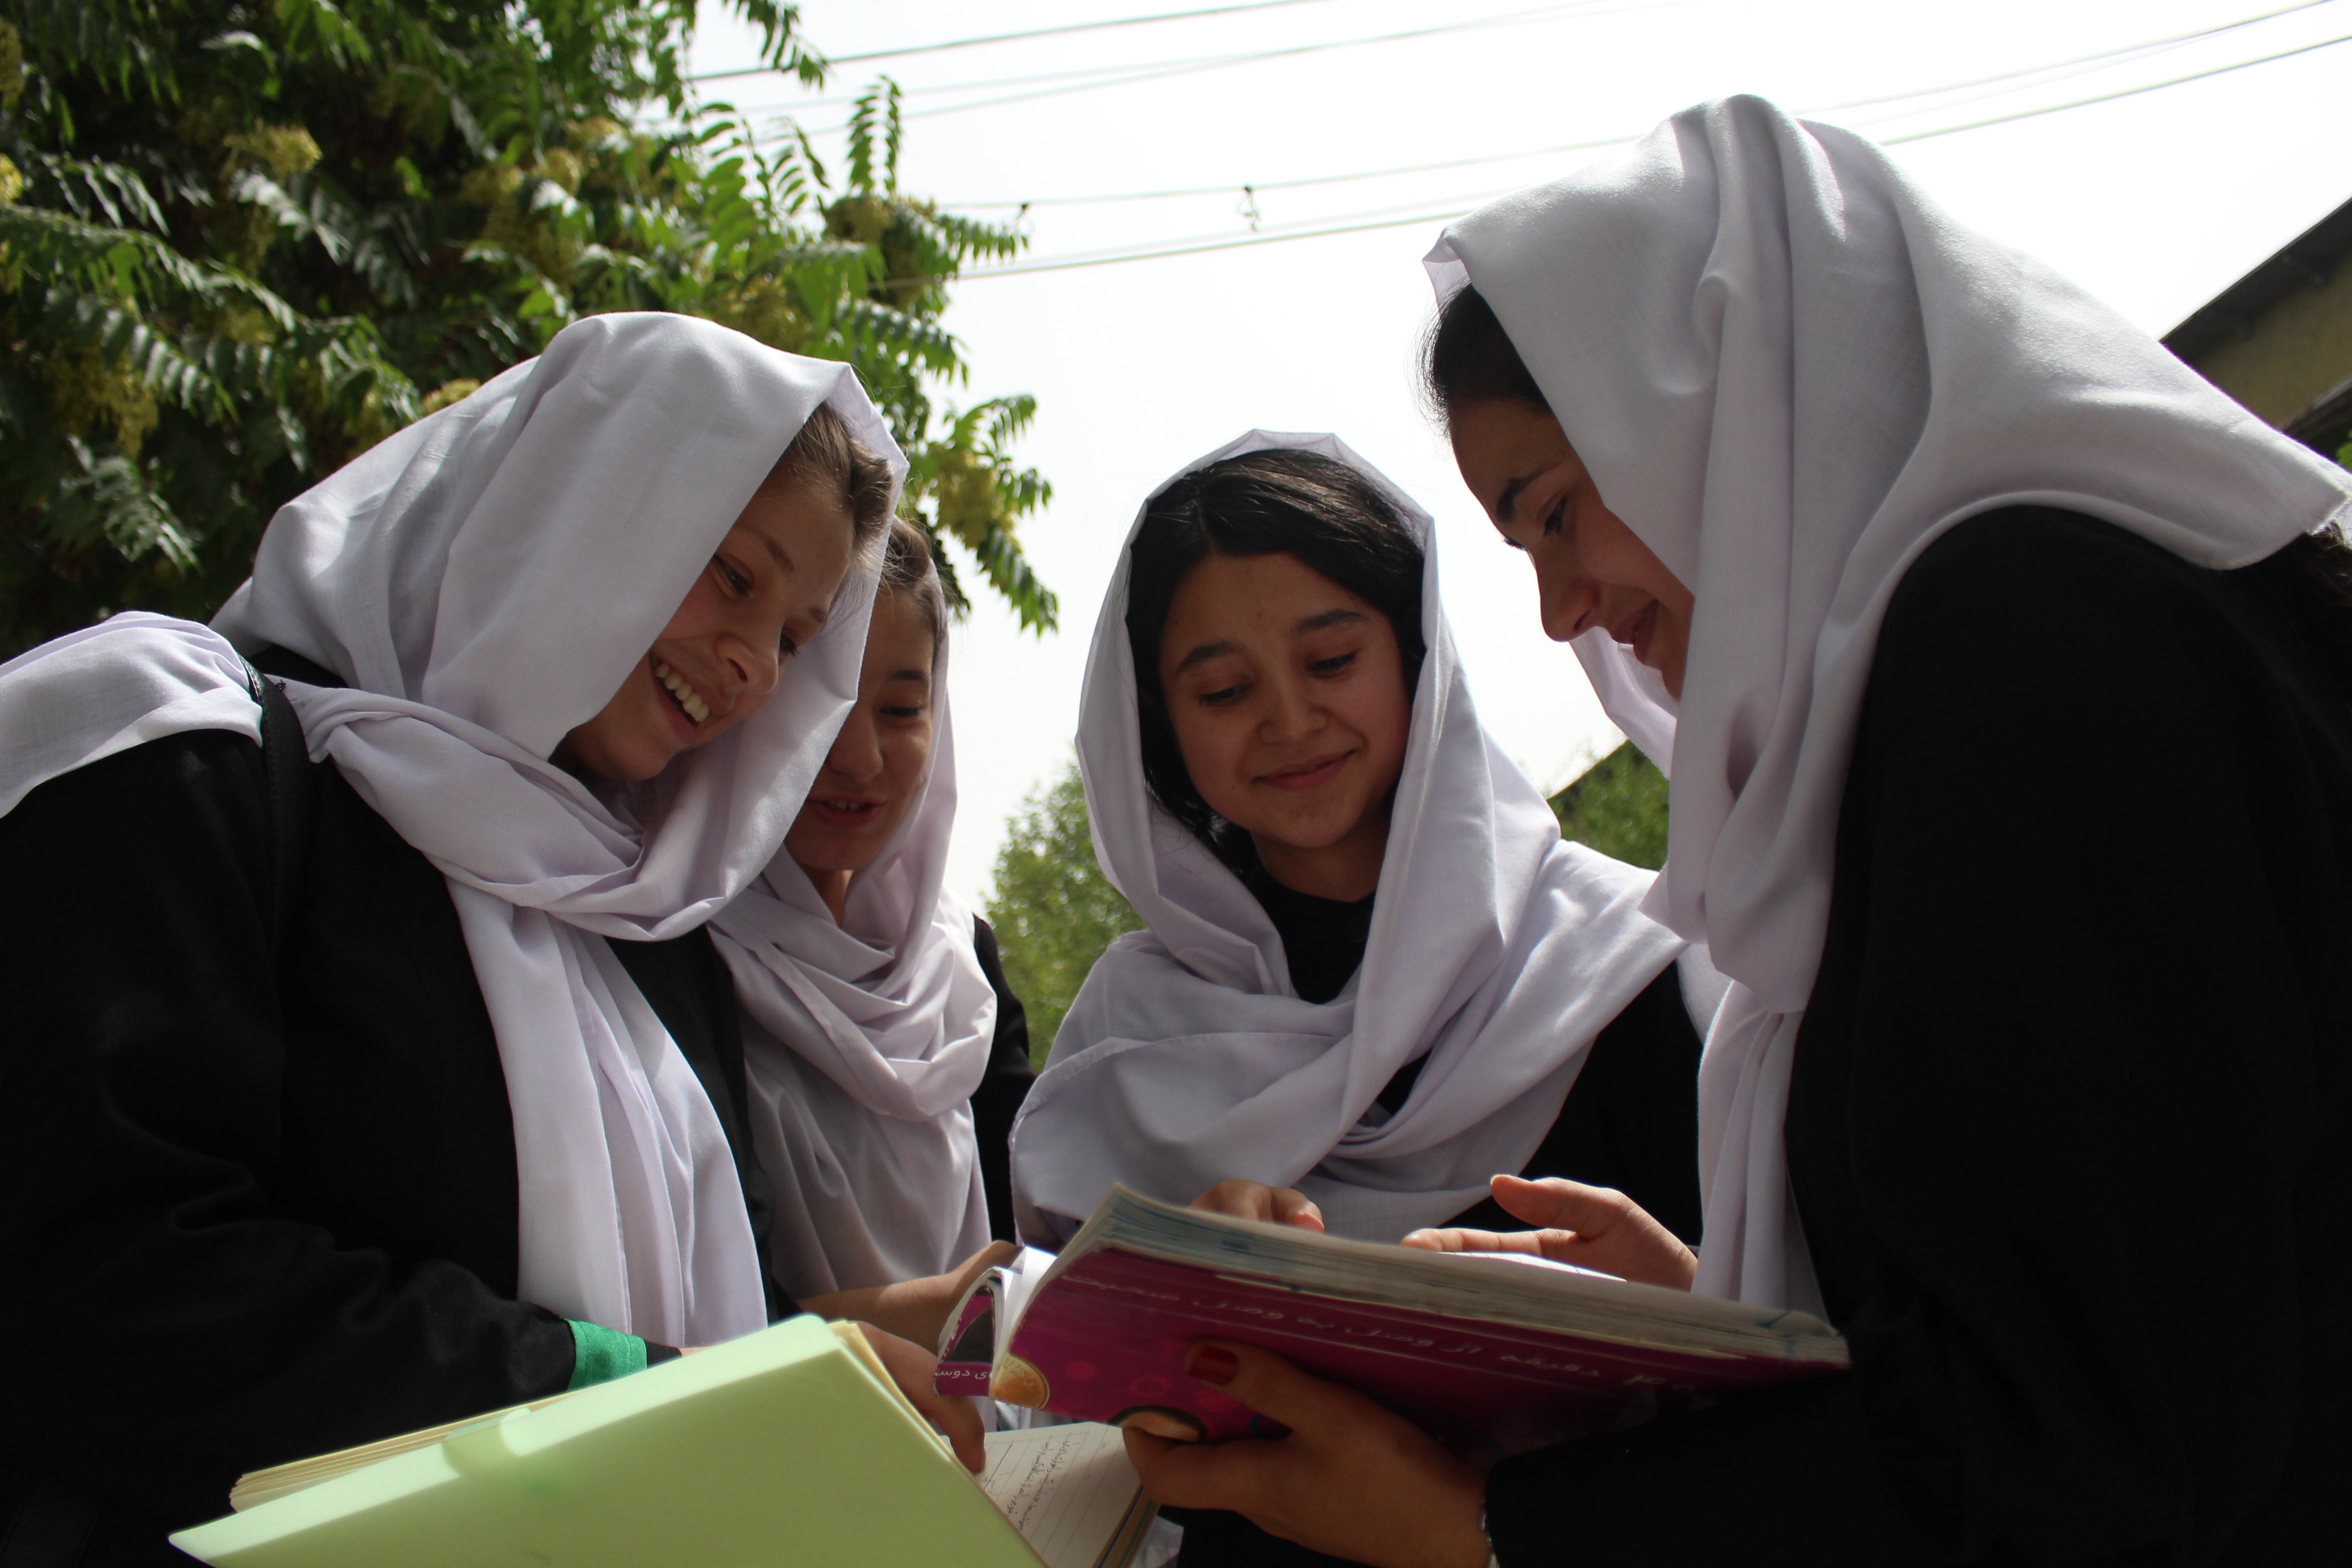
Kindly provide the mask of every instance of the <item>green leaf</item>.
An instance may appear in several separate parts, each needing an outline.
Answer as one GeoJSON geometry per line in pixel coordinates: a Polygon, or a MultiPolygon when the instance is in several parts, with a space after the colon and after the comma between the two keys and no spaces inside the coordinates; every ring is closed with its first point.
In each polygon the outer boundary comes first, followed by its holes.
{"type": "Polygon", "coordinates": [[[986,917],[997,934],[1007,978],[1028,1015],[1033,1065],[1043,1068],[1059,1026],[1093,964],[1120,934],[1141,928],[1142,921],[1101,870],[1094,855],[1081,777],[1072,759],[1051,781],[1032,791],[1011,821],[995,863],[986,917]]]}
{"type": "Polygon", "coordinates": [[[1629,741],[1610,752],[1550,799],[1563,837],[1633,865],[1654,869],[1664,865],[1668,833],[1668,785],[1664,774],[1629,741]]]}

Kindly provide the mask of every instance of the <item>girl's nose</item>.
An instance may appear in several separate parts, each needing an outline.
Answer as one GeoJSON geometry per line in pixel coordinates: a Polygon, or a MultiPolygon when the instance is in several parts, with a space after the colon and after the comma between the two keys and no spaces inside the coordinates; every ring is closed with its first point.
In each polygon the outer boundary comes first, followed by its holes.
{"type": "Polygon", "coordinates": [[[862,783],[877,775],[883,767],[877,732],[870,714],[862,706],[853,710],[827,756],[827,768],[851,783],[862,783]]]}
{"type": "Polygon", "coordinates": [[[761,700],[772,691],[780,677],[781,658],[779,651],[752,639],[723,633],[718,640],[719,661],[723,671],[733,679],[740,695],[761,700]]]}
{"type": "Polygon", "coordinates": [[[1302,683],[1293,679],[1276,679],[1267,683],[1267,706],[1261,725],[1262,734],[1269,741],[1286,740],[1307,732],[1316,727],[1317,705],[1302,683]]]}

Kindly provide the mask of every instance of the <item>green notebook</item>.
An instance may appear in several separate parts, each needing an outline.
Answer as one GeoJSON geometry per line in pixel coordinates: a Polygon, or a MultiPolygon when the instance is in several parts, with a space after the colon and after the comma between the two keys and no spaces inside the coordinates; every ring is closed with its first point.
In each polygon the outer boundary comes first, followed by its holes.
{"type": "Polygon", "coordinates": [[[248,1478],[239,1495],[266,1497],[236,1514],[173,1535],[174,1546],[218,1568],[754,1568],[761,1563],[820,1568],[955,1563],[961,1568],[1038,1568],[1039,1557],[884,1375],[861,1339],[804,1315],[730,1342],[536,1406],[498,1414],[402,1452],[399,1440],[248,1478]],[[299,1471],[341,1471],[303,1486],[299,1471]]]}

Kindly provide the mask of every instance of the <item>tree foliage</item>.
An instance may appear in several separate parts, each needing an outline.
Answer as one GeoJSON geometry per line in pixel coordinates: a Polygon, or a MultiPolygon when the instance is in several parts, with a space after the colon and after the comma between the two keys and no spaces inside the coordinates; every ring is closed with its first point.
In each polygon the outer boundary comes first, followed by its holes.
{"type": "MultiPolygon", "coordinates": [[[[950,286],[966,262],[1012,255],[1018,233],[943,212],[898,188],[898,89],[885,79],[859,99],[839,181],[803,134],[761,135],[726,105],[696,100],[681,69],[698,8],[688,0],[0,0],[0,658],[126,606],[205,616],[245,574],[262,527],[279,504],[386,435],[531,353],[582,314],[661,309],[711,317],[782,349],[851,362],[890,419],[912,461],[908,510],[932,534],[955,537],[1031,628],[1054,626],[1055,603],[1024,562],[1013,530],[1051,491],[1012,451],[1034,407],[1025,396],[956,409],[937,400],[966,376],[959,344],[941,324],[950,286]]],[[[827,68],[798,36],[794,5],[731,0],[762,31],[766,60],[814,85],[827,68]]]]}
{"type": "Polygon", "coordinates": [[[1033,1060],[1041,1068],[1064,1016],[1094,963],[1117,937],[1143,924],[1120,893],[1104,877],[1094,856],[1082,784],[1074,762],[1055,779],[1033,791],[1011,823],[994,867],[994,894],[985,914],[998,935],[1007,979],[1027,1010],[1033,1060]]]}
{"type": "Polygon", "coordinates": [[[1664,865],[1667,845],[1668,781],[1647,757],[1628,741],[1613,750],[1551,798],[1550,803],[1564,837],[1633,865],[1655,869],[1664,865]]]}

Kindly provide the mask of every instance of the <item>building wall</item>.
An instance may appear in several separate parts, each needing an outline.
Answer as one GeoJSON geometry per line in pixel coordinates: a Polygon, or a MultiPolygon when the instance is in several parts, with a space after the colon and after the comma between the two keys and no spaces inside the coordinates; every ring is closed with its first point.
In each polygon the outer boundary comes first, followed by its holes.
{"type": "Polygon", "coordinates": [[[2299,288],[2267,310],[2244,338],[2222,342],[2191,361],[2198,370],[2272,426],[2284,426],[2352,374],[2352,264],[2339,265],[2327,281],[2299,288]]]}

